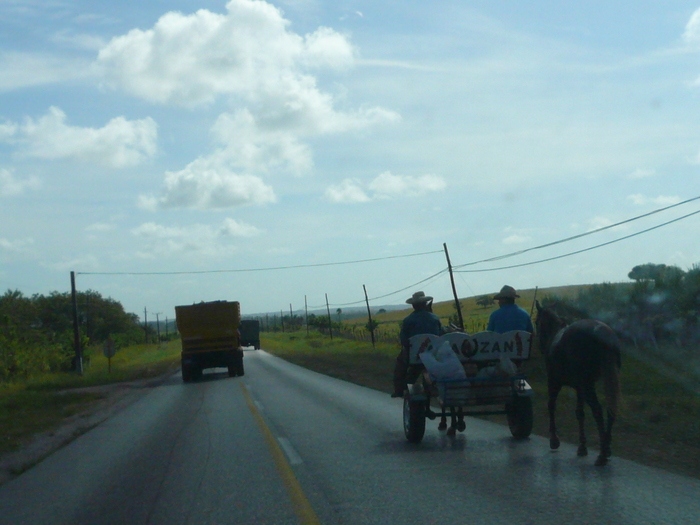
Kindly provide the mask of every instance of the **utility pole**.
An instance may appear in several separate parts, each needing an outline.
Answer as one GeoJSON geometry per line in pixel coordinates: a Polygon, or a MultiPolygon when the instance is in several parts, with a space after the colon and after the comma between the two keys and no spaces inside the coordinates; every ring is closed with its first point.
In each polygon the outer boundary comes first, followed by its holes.
{"type": "Polygon", "coordinates": [[[326,300],[327,311],[329,326],[329,332],[331,340],[333,339],[332,330],[332,321],[329,306],[328,297],[326,292],[325,296],[326,300]]]}
{"type": "Polygon", "coordinates": [[[368,324],[370,328],[371,340],[373,348],[374,350],[375,346],[374,325],[372,320],[370,308],[368,300],[368,297],[365,285],[363,283],[363,288],[364,292],[368,316],[368,324]]]}
{"type": "Polygon", "coordinates": [[[75,271],[70,271],[72,307],[74,340],[75,362],[75,370],[79,375],[83,374],[82,353],[78,321],[77,298],[75,279],[75,271]]]}
{"type": "Polygon", "coordinates": [[[464,325],[461,307],[457,294],[453,275],[452,268],[446,243],[443,243],[444,250],[447,260],[450,277],[455,304],[456,309],[458,316],[459,327],[462,332],[464,332],[464,325]]]}
{"type": "Polygon", "coordinates": [[[307,296],[305,295],[304,303],[305,305],[305,321],[307,337],[309,334],[308,315],[308,311],[307,296]]]}
{"type": "Polygon", "coordinates": [[[148,339],[147,320],[147,310],[145,306],[144,308],[144,334],[145,338],[144,340],[146,344],[148,343],[148,339]]]}
{"type": "Polygon", "coordinates": [[[159,313],[155,313],[157,320],[157,343],[160,344],[160,336],[159,319],[159,315],[163,313],[161,312],[157,312],[159,313]]]}

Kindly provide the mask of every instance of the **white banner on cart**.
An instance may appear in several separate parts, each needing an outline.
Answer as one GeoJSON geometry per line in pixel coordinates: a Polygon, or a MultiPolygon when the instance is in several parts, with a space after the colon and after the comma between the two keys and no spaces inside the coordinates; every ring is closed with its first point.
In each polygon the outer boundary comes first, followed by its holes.
{"type": "Polygon", "coordinates": [[[506,357],[515,360],[524,360],[529,358],[533,334],[526,331],[512,331],[501,334],[494,332],[484,331],[472,335],[458,332],[437,336],[430,334],[422,334],[411,337],[409,341],[410,349],[410,364],[420,364],[419,354],[427,351],[433,353],[445,342],[449,342],[452,349],[461,361],[482,361],[499,360],[506,357]]]}

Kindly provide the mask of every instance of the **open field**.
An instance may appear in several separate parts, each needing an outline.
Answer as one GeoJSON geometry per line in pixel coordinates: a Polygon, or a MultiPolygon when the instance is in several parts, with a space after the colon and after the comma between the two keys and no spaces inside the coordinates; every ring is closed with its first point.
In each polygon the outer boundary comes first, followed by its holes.
{"type": "MultiPolygon", "coordinates": [[[[625,352],[621,376],[623,397],[622,412],[613,431],[613,456],[622,457],[674,472],[700,478],[700,397],[648,364],[625,352]]],[[[332,341],[328,336],[298,332],[274,334],[263,333],[262,347],[271,353],[294,363],[324,374],[389,393],[393,390],[391,381],[398,343],[378,343],[373,350],[372,344],[335,337],[332,341]]],[[[536,349],[524,370],[535,392],[534,405],[535,417],[533,433],[548,437],[548,424],[546,390],[546,374],[542,357],[536,349]]],[[[574,413],[575,395],[572,389],[564,389],[559,397],[557,415],[559,435],[563,442],[578,443],[578,432],[574,413]]],[[[586,409],[588,445],[597,448],[598,436],[590,411],[586,409]]],[[[506,425],[505,416],[487,416],[487,419],[506,425]]],[[[396,420],[397,428],[401,428],[401,412],[397,409],[396,420]]]]}
{"type": "Polygon", "coordinates": [[[160,376],[166,372],[178,370],[180,357],[180,341],[175,341],[161,345],[139,345],[119,350],[112,360],[110,373],[107,359],[101,353],[93,356],[82,377],[71,373],[46,374],[26,381],[0,385],[0,455],[16,450],[36,434],[49,431],[57,427],[67,418],[86,410],[105,396],[99,390],[87,388],[160,376]]]}

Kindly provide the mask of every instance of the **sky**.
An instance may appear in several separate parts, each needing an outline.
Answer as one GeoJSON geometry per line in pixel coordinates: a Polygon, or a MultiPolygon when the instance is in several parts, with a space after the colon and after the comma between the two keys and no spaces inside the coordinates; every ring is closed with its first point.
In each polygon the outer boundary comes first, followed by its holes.
{"type": "Polygon", "coordinates": [[[173,318],[175,305],[214,300],[240,300],[242,314],[325,308],[365,306],[365,290],[371,306],[403,304],[418,289],[442,302],[453,298],[445,248],[455,269],[454,282],[459,297],[496,293],[506,283],[517,289],[625,281],[635,264],[673,264],[685,270],[700,262],[700,213],[700,201],[693,201],[608,229],[593,231],[700,196],[700,1],[533,2],[479,0],[464,2],[304,0],[160,1],[0,0],[0,290],[19,290],[26,295],[70,292],[70,272],[75,272],[77,291],[93,290],[122,303],[128,312],[173,318]]]}

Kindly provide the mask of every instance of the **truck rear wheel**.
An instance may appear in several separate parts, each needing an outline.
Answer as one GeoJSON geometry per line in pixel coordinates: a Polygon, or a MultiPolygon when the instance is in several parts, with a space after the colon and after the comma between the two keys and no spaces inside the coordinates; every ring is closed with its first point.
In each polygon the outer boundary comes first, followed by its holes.
{"type": "Polygon", "coordinates": [[[189,365],[185,365],[183,364],[181,368],[182,378],[183,382],[187,383],[192,381],[192,374],[189,365]]]}

